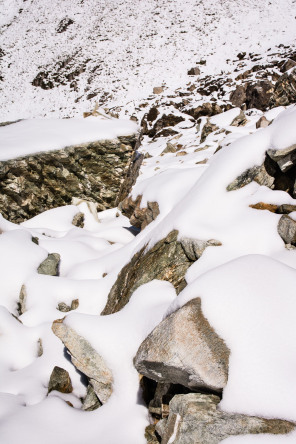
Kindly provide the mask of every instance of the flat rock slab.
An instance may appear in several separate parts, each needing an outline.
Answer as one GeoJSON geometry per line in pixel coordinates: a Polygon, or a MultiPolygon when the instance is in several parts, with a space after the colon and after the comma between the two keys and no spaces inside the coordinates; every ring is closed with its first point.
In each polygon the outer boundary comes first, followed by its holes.
{"type": "Polygon", "coordinates": [[[227,384],[228,370],[229,350],[222,339],[217,335],[202,313],[200,297],[192,300],[162,321],[142,343],[134,359],[134,364],[139,373],[157,381],[183,385],[192,389],[204,388],[219,391],[227,384]]]}
{"type": "Polygon", "coordinates": [[[161,444],[217,444],[228,437],[238,435],[263,433],[276,434],[283,434],[291,432],[295,428],[295,424],[286,421],[275,419],[269,420],[262,418],[236,414],[231,414],[217,410],[217,405],[220,401],[219,397],[212,395],[206,395],[195,393],[183,395],[176,395],[170,403],[170,412],[167,420],[160,420],[155,429],[162,436],[161,444]]]}
{"type": "Polygon", "coordinates": [[[113,378],[112,373],[101,356],[98,353],[91,345],[91,344],[78,334],[70,327],[63,323],[63,319],[54,321],[52,328],[54,333],[64,344],[70,353],[72,362],[76,368],[86,375],[89,379],[90,384],[92,385],[95,393],[102,404],[104,404],[108,400],[112,393],[113,378]]]}

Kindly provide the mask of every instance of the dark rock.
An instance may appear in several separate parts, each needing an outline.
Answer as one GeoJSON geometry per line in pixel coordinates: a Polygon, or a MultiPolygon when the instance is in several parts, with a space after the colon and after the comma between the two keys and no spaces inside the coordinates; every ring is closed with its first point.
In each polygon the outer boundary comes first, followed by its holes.
{"type": "Polygon", "coordinates": [[[5,218],[15,223],[19,223],[49,209],[70,204],[73,196],[86,200],[97,202],[99,211],[114,207],[118,199],[123,199],[130,191],[139,169],[142,157],[136,155],[134,149],[138,135],[132,135],[112,140],[107,140],[72,146],[59,150],[45,152],[0,162],[0,211],[5,218]]]}
{"type": "Polygon", "coordinates": [[[48,393],[49,393],[54,390],[58,391],[62,393],[72,393],[73,389],[70,377],[68,372],[62,368],[55,366],[51,374],[49,383],[48,388],[48,393]]]}
{"type": "Polygon", "coordinates": [[[79,335],[70,327],[63,323],[63,319],[54,321],[52,328],[54,333],[64,344],[69,351],[71,356],[71,360],[74,366],[89,378],[89,382],[92,386],[98,398],[102,404],[106,403],[112,393],[113,376],[102,357],[98,353],[90,344],[89,342],[79,335]]]}
{"type": "Polygon", "coordinates": [[[147,115],[147,120],[150,122],[152,122],[156,120],[159,114],[159,113],[158,109],[154,106],[152,107],[151,107],[147,115]]]}
{"type": "Polygon", "coordinates": [[[160,131],[164,128],[171,127],[172,127],[185,120],[182,116],[178,116],[173,114],[167,114],[169,115],[164,114],[163,116],[156,121],[152,129],[148,131],[148,136],[153,137],[160,131]]]}
{"type": "Polygon", "coordinates": [[[283,64],[280,69],[282,73],[284,73],[289,70],[296,67],[296,62],[294,60],[288,59],[283,63],[283,64]]]}
{"type": "Polygon", "coordinates": [[[136,147],[124,179],[121,184],[120,189],[116,198],[115,202],[115,206],[119,205],[119,203],[123,201],[130,193],[133,186],[136,182],[144,157],[144,153],[140,153],[136,150],[141,142],[137,141],[136,147]]]}
{"type": "Polygon", "coordinates": [[[246,54],[246,52],[239,52],[241,53],[237,54],[238,59],[241,60],[245,58],[246,54]]]}
{"type": "Polygon", "coordinates": [[[194,262],[192,259],[188,258],[182,246],[181,242],[177,240],[178,232],[175,230],[168,234],[165,238],[158,242],[150,249],[145,246],[138,252],[133,257],[129,263],[121,270],[109,294],[107,303],[102,313],[104,315],[112,314],[122,309],[128,302],[131,296],[136,289],[145,283],[147,283],[154,279],[165,280],[171,282],[179,293],[186,285],[185,274],[190,265],[194,262]]]}
{"type": "Polygon", "coordinates": [[[71,19],[66,17],[67,18],[62,19],[59,24],[56,30],[58,34],[66,31],[69,26],[75,22],[71,19]]]}
{"type": "Polygon", "coordinates": [[[150,223],[159,215],[159,207],[157,202],[147,202],[147,206],[141,209],[141,203],[142,197],[140,194],[134,201],[131,196],[127,197],[124,201],[122,201],[119,207],[123,214],[123,215],[127,216],[130,220],[131,225],[142,230],[150,223]]]}
{"type": "Polygon", "coordinates": [[[267,419],[237,414],[227,413],[217,409],[217,405],[220,400],[217,396],[193,393],[182,395],[176,395],[170,403],[170,413],[167,420],[161,420],[156,426],[156,430],[161,436],[161,444],[217,444],[228,437],[240,435],[266,433],[273,434],[283,434],[288,433],[295,429],[295,424],[283,420],[275,419],[267,419]]]}
{"type": "Polygon", "coordinates": [[[291,72],[287,72],[280,77],[276,83],[273,96],[271,97],[270,104],[272,107],[283,106],[287,106],[296,102],[296,67],[291,72]]]}
{"type": "Polygon", "coordinates": [[[53,276],[57,276],[59,275],[60,255],[57,253],[50,253],[46,259],[40,264],[37,270],[38,273],[41,274],[53,276]]]}
{"type": "Polygon", "coordinates": [[[187,74],[193,76],[201,75],[200,74],[200,69],[198,67],[194,67],[190,69],[187,74]]]}
{"type": "Polygon", "coordinates": [[[160,131],[156,134],[155,135],[152,140],[154,140],[160,137],[171,137],[179,134],[178,131],[174,130],[171,128],[166,128],[160,131]]]}
{"type": "Polygon", "coordinates": [[[287,215],[284,214],[280,219],[277,227],[278,233],[281,237],[285,243],[285,244],[296,245],[296,221],[287,215]]]}
{"type": "Polygon", "coordinates": [[[230,94],[230,98],[229,99],[234,106],[237,107],[242,107],[243,104],[246,103],[247,96],[246,95],[246,85],[238,85],[235,90],[230,94]]]}
{"type": "Polygon", "coordinates": [[[254,84],[248,84],[246,90],[246,103],[247,109],[255,108],[263,111],[267,110],[270,105],[270,101],[273,95],[274,90],[274,86],[269,80],[263,80],[259,82],[254,84]]]}
{"type": "Polygon", "coordinates": [[[202,313],[200,298],[195,298],[162,321],[150,334],[141,345],[134,359],[134,364],[139,373],[159,382],[166,383],[180,384],[193,390],[203,388],[218,391],[226,386],[228,374],[229,351],[223,340],[217,335],[202,313]]]}
{"type": "Polygon", "coordinates": [[[147,444],[159,444],[160,441],[158,439],[155,433],[155,425],[153,425],[151,424],[145,428],[145,437],[147,444]]]}
{"type": "Polygon", "coordinates": [[[222,113],[222,108],[214,102],[207,102],[195,108],[190,108],[184,109],[184,112],[190,115],[196,120],[200,118],[200,117],[207,116],[209,117],[222,113]]]}

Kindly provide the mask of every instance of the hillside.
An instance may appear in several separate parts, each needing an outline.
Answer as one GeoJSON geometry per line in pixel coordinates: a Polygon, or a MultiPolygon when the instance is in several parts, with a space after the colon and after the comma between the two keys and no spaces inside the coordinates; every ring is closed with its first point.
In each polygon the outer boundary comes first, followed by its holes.
{"type": "Polygon", "coordinates": [[[0,0],[0,251],[0,444],[94,444],[253,444],[296,444],[296,332],[295,328],[296,240],[296,0],[257,1],[175,0],[166,2],[71,0],[47,2],[43,0],[0,0]]]}

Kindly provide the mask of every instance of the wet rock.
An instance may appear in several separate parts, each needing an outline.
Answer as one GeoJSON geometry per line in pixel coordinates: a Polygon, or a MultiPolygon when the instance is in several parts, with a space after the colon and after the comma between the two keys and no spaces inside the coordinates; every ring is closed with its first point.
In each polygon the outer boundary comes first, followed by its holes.
{"type": "Polygon", "coordinates": [[[136,289],[145,283],[147,283],[154,279],[165,280],[171,282],[179,293],[186,285],[185,274],[190,265],[194,262],[192,259],[188,258],[182,246],[181,242],[177,240],[178,235],[178,231],[174,230],[168,234],[165,238],[158,242],[151,248],[144,246],[140,251],[135,254],[131,260],[120,272],[109,294],[107,303],[102,313],[104,315],[112,314],[122,309],[128,302],[131,296],[136,289]]]}
{"type": "Polygon", "coordinates": [[[283,420],[273,419],[267,419],[237,414],[226,413],[217,409],[217,405],[220,400],[217,396],[193,393],[183,395],[176,395],[170,403],[170,413],[167,420],[161,420],[156,426],[156,430],[162,437],[161,444],[217,444],[228,437],[239,435],[264,433],[277,434],[283,434],[291,432],[295,428],[295,424],[283,420]]]}
{"type": "Polygon", "coordinates": [[[287,72],[282,75],[276,83],[273,96],[270,101],[270,106],[274,107],[281,106],[287,106],[291,104],[296,102],[296,67],[291,71],[287,72]]]}
{"type": "Polygon", "coordinates": [[[285,243],[285,244],[296,245],[296,221],[287,215],[284,215],[280,218],[277,229],[279,234],[285,243]]]}
{"type": "Polygon", "coordinates": [[[70,377],[68,372],[62,368],[55,366],[51,374],[49,383],[48,388],[48,393],[49,393],[54,390],[58,391],[62,393],[72,393],[73,389],[70,377]]]}
{"type": "Polygon", "coordinates": [[[142,343],[134,359],[134,364],[139,373],[158,382],[180,384],[191,389],[204,388],[219,391],[226,385],[228,374],[229,351],[225,343],[215,332],[202,313],[200,297],[192,300],[162,321],[142,343]]]}
{"type": "Polygon", "coordinates": [[[139,163],[134,150],[137,138],[136,134],[112,140],[102,141],[72,146],[59,150],[45,152],[0,162],[0,212],[7,219],[15,223],[19,223],[49,209],[70,204],[73,196],[85,200],[96,202],[99,210],[103,210],[114,207],[118,198],[122,199],[129,194],[131,185],[138,171],[139,163]]]}
{"type": "Polygon", "coordinates": [[[134,201],[131,196],[127,198],[121,203],[119,207],[123,215],[127,216],[130,220],[131,225],[142,230],[150,223],[159,215],[159,207],[157,202],[147,202],[147,206],[142,208],[141,205],[142,197],[140,194],[134,201]]]}
{"type": "Polygon", "coordinates": [[[92,386],[92,385],[89,384],[87,388],[87,394],[84,400],[83,401],[82,410],[87,411],[93,411],[97,409],[102,406],[102,404],[98,398],[92,386]]]}
{"type": "Polygon", "coordinates": [[[90,379],[89,381],[101,403],[104,404],[108,400],[112,393],[113,376],[102,357],[98,353],[91,345],[91,344],[78,334],[70,327],[63,323],[63,319],[54,321],[52,328],[54,333],[64,344],[69,351],[73,365],[90,379]]]}
{"type": "Polygon", "coordinates": [[[57,253],[50,253],[46,259],[40,264],[37,270],[38,273],[41,274],[53,276],[57,276],[59,275],[60,255],[57,253]]]}

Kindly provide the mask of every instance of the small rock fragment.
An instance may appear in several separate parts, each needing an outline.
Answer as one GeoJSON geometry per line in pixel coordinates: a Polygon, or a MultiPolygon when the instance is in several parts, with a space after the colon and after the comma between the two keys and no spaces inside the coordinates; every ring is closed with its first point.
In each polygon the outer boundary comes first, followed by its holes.
{"type": "Polygon", "coordinates": [[[60,255],[57,253],[50,253],[46,259],[40,264],[37,270],[38,273],[41,274],[53,276],[58,276],[59,274],[60,255]]]}
{"type": "Polygon", "coordinates": [[[55,366],[51,374],[49,383],[48,388],[48,393],[49,393],[54,390],[58,391],[62,393],[70,393],[74,390],[73,389],[70,377],[68,372],[64,369],[60,367],[56,366],[55,366]]]}

